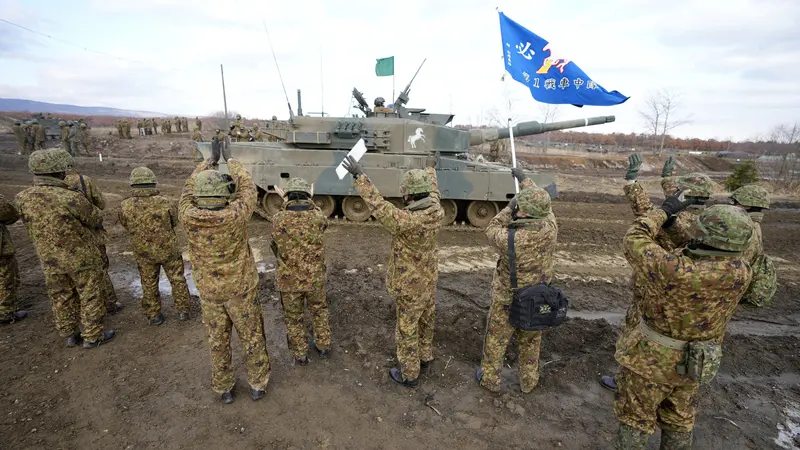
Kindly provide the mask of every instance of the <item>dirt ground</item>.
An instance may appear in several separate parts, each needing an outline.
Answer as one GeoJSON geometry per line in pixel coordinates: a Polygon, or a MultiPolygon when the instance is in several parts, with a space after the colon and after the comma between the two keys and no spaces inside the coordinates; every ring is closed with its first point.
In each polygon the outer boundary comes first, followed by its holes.
{"type": "MultiPolygon", "coordinates": [[[[322,361],[314,356],[307,367],[294,366],[286,342],[281,307],[274,286],[274,260],[269,250],[270,224],[257,216],[250,224],[250,239],[261,275],[259,297],[264,309],[268,346],[273,370],[267,396],[257,403],[250,400],[238,341],[234,337],[234,362],[238,376],[236,403],[222,406],[211,392],[208,346],[195,299],[193,320],[178,323],[163,275],[161,286],[167,323],[159,327],[149,326],[138,305],[141,289],[129,242],[116,217],[120,201],[127,196],[129,170],[145,163],[157,173],[161,192],[176,197],[193,167],[190,142],[183,136],[125,143],[109,137],[102,164],[97,158],[77,158],[78,170],[96,180],[107,196],[106,227],[109,231],[110,272],[125,310],[106,319],[107,326],[120,331],[112,342],[94,350],[66,349],[55,331],[38,259],[21,222],[10,226],[22,275],[21,301],[32,313],[29,319],[0,328],[0,344],[6,349],[0,371],[0,448],[255,448],[273,449],[544,448],[599,449],[611,447],[617,426],[612,413],[613,394],[600,388],[597,378],[616,369],[613,353],[619,323],[630,300],[630,270],[620,251],[621,239],[632,219],[630,210],[613,190],[565,189],[553,206],[560,226],[556,268],[558,284],[570,297],[572,318],[563,326],[545,333],[541,355],[541,384],[531,395],[520,394],[515,349],[509,352],[501,396],[492,394],[476,386],[473,376],[479,362],[495,254],[479,231],[443,231],[439,237],[440,273],[438,287],[435,344],[436,359],[417,392],[394,385],[386,373],[394,364],[394,301],[385,291],[384,278],[389,246],[389,236],[377,226],[333,223],[326,237],[327,289],[334,342],[332,358],[322,361]]],[[[694,448],[798,448],[800,436],[800,210],[781,208],[768,211],[763,227],[766,251],[777,260],[780,286],[773,304],[760,310],[741,308],[732,321],[724,344],[725,360],[718,377],[702,389],[694,448]]],[[[12,197],[31,183],[25,158],[12,154],[9,137],[0,135],[0,194],[12,197]]],[[[590,172],[570,175],[611,185],[607,178],[590,172]]]]}

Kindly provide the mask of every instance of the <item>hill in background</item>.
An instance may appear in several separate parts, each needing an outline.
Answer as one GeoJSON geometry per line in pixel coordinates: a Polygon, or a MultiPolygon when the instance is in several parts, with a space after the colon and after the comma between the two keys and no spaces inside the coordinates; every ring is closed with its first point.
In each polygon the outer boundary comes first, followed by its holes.
{"type": "Polygon", "coordinates": [[[15,111],[35,113],[68,114],[83,116],[103,116],[126,117],[167,117],[167,114],[155,112],[145,111],[127,110],[107,107],[91,106],[81,106],[51,103],[20,99],[16,99],[0,98],[0,111],[15,111]]]}

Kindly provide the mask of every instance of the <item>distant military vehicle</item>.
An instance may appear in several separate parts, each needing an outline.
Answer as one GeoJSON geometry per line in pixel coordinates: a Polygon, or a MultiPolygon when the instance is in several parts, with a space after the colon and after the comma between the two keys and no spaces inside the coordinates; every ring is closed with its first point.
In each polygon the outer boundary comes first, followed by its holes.
{"type": "Polygon", "coordinates": [[[41,113],[37,114],[32,114],[30,120],[35,119],[39,124],[45,128],[46,136],[48,140],[59,140],[61,135],[61,130],[58,124],[62,119],[58,118],[54,118],[49,114],[46,116],[41,113]]]}
{"type": "MultiPolygon", "coordinates": [[[[341,117],[312,117],[303,115],[298,90],[298,115],[290,114],[289,126],[284,129],[266,130],[278,138],[276,142],[235,142],[231,144],[232,153],[243,163],[260,189],[262,204],[269,218],[281,207],[282,200],[274,190],[293,177],[302,177],[314,184],[314,200],[326,215],[331,215],[340,210],[349,221],[361,222],[370,218],[370,212],[366,204],[355,192],[350,174],[340,180],[334,171],[346,154],[362,138],[368,150],[360,163],[385,198],[398,205],[403,204],[399,188],[402,174],[409,169],[425,167],[426,158],[438,151],[441,156],[437,170],[438,184],[445,213],[444,222],[447,226],[459,218],[465,218],[473,226],[484,227],[515,194],[514,181],[507,166],[497,163],[470,161],[467,156],[470,146],[510,137],[508,128],[494,128],[462,130],[447,126],[453,119],[454,115],[427,113],[422,108],[405,108],[410,90],[410,82],[390,108],[375,107],[382,112],[374,112],[357,89],[353,89],[353,95],[365,116],[341,117]]],[[[525,136],[557,130],[610,123],[616,119],[613,115],[541,124],[535,121],[518,123],[514,128],[514,136],[525,136]]],[[[530,174],[535,183],[557,196],[554,174],[530,174]]],[[[197,149],[204,159],[211,155],[211,142],[197,142],[197,149]]],[[[227,170],[226,164],[220,163],[221,170],[227,170]]]]}

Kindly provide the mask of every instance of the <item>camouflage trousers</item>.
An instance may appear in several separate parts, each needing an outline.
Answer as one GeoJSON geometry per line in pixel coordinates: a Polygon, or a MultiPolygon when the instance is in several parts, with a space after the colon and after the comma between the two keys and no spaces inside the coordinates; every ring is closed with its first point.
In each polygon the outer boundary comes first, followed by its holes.
{"type": "Polygon", "coordinates": [[[515,329],[509,322],[509,309],[512,302],[512,296],[509,290],[499,283],[492,283],[492,298],[488,317],[481,363],[482,374],[481,385],[491,391],[496,392],[500,391],[502,369],[507,348],[512,336],[516,337],[519,350],[519,366],[521,390],[525,393],[529,393],[538,385],[539,377],[539,360],[542,331],[523,331],[515,329]]]}
{"type": "Polygon", "coordinates": [[[19,271],[17,261],[14,255],[7,255],[5,256],[0,256],[0,319],[8,319],[13,312],[17,310],[17,289],[19,285],[19,271]]]}
{"type": "Polygon", "coordinates": [[[252,388],[262,390],[266,388],[269,380],[271,369],[266,343],[262,310],[254,291],[245,299],[234,299],[222,304],[213,303],[201,300],[202,316],[208,332],[212,367],[212,391],[221,394],[232,389],[236,380],[232,366],[231,337],[233,327],[235,327],[244,352],[244,357],[247,369],[249,383],[252,388]]]}
{"type": "Polygon", "coordinates": [[[103,272],[101,268],[93,268],[70,274],[44,274],[56,327],[62,338],[78,333],[81,323],[83,327],[82,336],[84,340],[95,341],[101,337],[103,330],[103,319],[106,313],[101,295],[103,272]]]}
{"type": "Polygon", "coordinates": [[[62,139],[61,142],[61,149],[66,151],[69,152],[71,151],[70,144],[70,143],[68,139],[62,139]]]}
{"type": "Polygon", "coordinates": [[[400,296],[396,297],[396,327],[395,334],[396,354],[404,379],[415,379],[419,377],[421,361],[430,361],[434,360],[433,349],[436,292],[435,288],[430,292],[418,297],[400,296]]]}
{"type": "Polygon", "coordinates": [[[172,288],[172,295],[175,309],[179,312],[189,312],[189,290],[184,274],[184,263],[180,254],[176,254],[174,258],[161,262],[153,262],[137,257],[137,263],[141,281],[142,291],[142,309],[146,316],[151,319],[156,317],[161,311],[161,302],[159,288],[159,281],[160,273],[162,266],[172,288]]]}
{"type": "Polygon", "coordinates": [[[655,430],[656,425],[664,431],[687,433],[693,430],[699,383],[674,386],[655,383],[651,382],[624,366],[617,378],[618,391],[614,403],[614,412],[619,422],[651,435],[655,430]]]}
{"type": "Polygon", "coordinates": [[[331,346],[331,331],[329,326],[327,300],[324,287],[308,292],[280,292],[284,313],[285,322],[287,329],[287,335],[288,347],[296,359],[302,359],[308,353],[308,342],[306,338],[306,328],[303,322],[304,307],[306,303],[312,320],[313,331],[316,347],[321,350],[329,350],[331,346]]]}
{"type": "Polygon", "coordinates": [[[101,245],[100,250],[103,261],[102,272],[103,270],[103,276],[101,282],[101,295],[105,302],[107,312],[112,313],[116,312],[117,295],[108,271],[110,266],[109,258],[108,258],[105,245],[101,245]]]}

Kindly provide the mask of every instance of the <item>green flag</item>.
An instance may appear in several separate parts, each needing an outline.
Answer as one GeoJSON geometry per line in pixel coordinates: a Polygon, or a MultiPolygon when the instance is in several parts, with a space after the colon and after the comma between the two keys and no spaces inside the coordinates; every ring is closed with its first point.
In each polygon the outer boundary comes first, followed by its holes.
{"type": "Polygon", "coordinates": [[[377,59],[375,70],[376,76],[390,76],[394,75],[394,56],[390,57],[377,59]]]}

